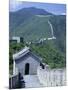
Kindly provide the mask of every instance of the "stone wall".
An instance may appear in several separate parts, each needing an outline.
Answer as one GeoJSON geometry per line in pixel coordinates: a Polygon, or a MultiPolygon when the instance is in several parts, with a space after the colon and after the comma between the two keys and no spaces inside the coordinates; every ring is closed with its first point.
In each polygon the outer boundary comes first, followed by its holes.
{"type": "Polygon", "coordinates": [[[17,87],[18,81],[18,75],[13,75],[9,77],[9,87],[10,89],[15,88],[17,87]]]}
{"type": "Polygon", "coordinates": [[[65,86],[66,84],[66,73],[65,69],[45,69],[47,68],[43,69],[40,67],[38,67],[37,72],[38,77],[41,84],[43,84],[45,86],[65,86]]]}

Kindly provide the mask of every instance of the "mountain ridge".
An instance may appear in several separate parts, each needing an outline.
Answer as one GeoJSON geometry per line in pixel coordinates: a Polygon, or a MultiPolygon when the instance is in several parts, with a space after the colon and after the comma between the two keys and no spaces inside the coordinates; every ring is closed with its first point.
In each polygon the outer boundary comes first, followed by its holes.
{"type": "Polygon", "coordinates": [[[10,11],[10,13],[14,13],[21,12],[28,12],[31,13],[29,12],[33,13],[33,15],[40,13],[38,14],[40,15],[47,15],[45,14],[49,15],[47,14],[51,15],[49,14],[53,15],[53,14],[43,9],[34,7],[26,7],[28,8],[23,8],[16,11],[10,11]]]}

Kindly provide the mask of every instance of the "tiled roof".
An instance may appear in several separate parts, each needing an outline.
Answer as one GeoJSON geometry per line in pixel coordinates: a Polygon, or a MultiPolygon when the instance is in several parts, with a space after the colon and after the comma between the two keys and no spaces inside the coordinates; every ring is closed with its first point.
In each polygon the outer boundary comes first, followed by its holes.
{"type": "Polygon", "coordinates": [[[13,59],[16,59],[22,56],[23,56],[29,52],[29,47],[25,46],[24,49],[23,49],[17,53],[15,54],[13,54],[13,59]]]}
{"type": "Polygon", "coordinates": [[[25,45],[24,49],[23,49],[17,53],[15,54],[13,54],[13,60],[16,60],[24,56],[29,53],[30,53],[30,55],[34,56],[37,60],[41,62],[42,60],[42,58],[41,57],[36,55],[35,53],[31,52],[30,48],[26,46],[25,45]]]}

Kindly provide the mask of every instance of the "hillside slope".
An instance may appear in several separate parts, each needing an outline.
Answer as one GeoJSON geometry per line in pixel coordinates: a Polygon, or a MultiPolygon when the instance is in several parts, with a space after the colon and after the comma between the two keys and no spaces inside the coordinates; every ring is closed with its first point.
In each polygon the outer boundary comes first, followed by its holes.
{"type": "Polygon", "coordinates": [[[52,16],[50,19],[50,21],[52,24],[54,32],[54,34],[56,37],[55,43],[58,48],[63,52],[65,53],[66,51],[66,16],[64,15],[59,15],[57,16],[52,16]]]}
{"type": "Polygon", "coordinates": [[[9,12],[9,18],[10,26],[10,30],[13,30],[14,29],[22,23],[28,19],[29,19],[33,16],[36,15],[52,15],[52,14],[42,9],[40,9],[33,7],[29,7],[31,8],[24,8],[18,11],[14,12],[9,12]]]}
{"type": "Polygon", "coordinates": [[[23,23],[22,23],[18,26],[17,26],[16,30],[15,28],[13,32],[12,30],[10,34],[13,36],[20,36],[24,38],[26,42],[27,41],[33,41],[37,40],[41,38],[45,38],[52,37],[51,33],[51,29],[49,24],[48,23],[48,19],[50,18],[45,17],[41,17],[33,16],[33,17],[23,23]]]}

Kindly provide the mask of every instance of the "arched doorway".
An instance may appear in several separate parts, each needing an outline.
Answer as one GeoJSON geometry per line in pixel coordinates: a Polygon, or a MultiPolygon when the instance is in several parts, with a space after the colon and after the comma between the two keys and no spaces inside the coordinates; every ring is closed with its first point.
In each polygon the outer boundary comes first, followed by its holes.
{"type": "Polygon", "coordinates": [[[26,63],[25,66],[25,75],[28,75],[29,73],[29,63],[26,63]]]}

